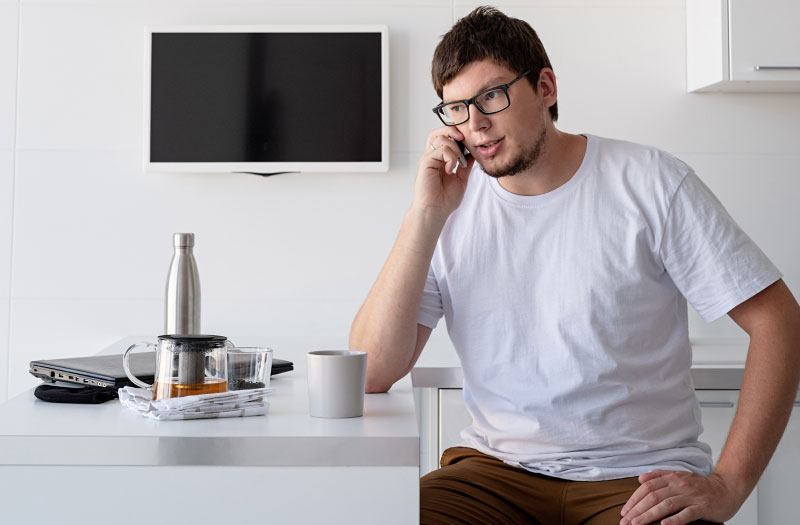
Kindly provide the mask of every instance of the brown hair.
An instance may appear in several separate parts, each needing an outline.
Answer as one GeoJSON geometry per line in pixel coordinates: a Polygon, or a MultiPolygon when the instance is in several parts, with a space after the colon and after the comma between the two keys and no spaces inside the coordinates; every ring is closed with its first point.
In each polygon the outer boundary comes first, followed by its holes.
{"type": "MultiPolygon", "coordinates": [[[[432,79],[437,94],[441,99],[444,85],[458,75],[463,68],[475,61],[489,59],[518,73],[531,71],[527,78],[536,93],[538,80],[542,67],[553,69],[543,45],[533,28],[525,21],[509,17],[493,7],[481,6],[462,18],[443,36],[434,53],[432,65],[432,79]]],[[[549,109],[552,120],[556,121],[559,115],[556,102],[549,109]]]]}

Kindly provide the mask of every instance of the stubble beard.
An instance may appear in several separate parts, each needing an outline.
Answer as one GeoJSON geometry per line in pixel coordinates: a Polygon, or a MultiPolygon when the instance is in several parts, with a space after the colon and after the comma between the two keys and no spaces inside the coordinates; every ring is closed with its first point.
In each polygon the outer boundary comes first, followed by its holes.
{"type": "Polygon", "coordinates": [[[490,176],[494,178],[510,177],[516,175],[529,169],[534,166],[541,156],[544,150],[545,145],[546,127],[543,125],[540,133],[534,142],[527,148],[522,151],[519,156],[512,160],[506,165],[487,169],[487,167],[483,166],[484,171],[490,176]]]}

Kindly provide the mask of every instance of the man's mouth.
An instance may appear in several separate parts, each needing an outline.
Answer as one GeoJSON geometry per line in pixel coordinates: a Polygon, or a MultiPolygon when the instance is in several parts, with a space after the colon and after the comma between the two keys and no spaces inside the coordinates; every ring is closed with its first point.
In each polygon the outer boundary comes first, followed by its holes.
{"type": "Polygon", "coordinates": [[[482,156],[492,156],[496,154],[502,144],[504,139],[503,138],[497,140],[480,143],[477,146],[478,151],[480,152],[482,156]]]}

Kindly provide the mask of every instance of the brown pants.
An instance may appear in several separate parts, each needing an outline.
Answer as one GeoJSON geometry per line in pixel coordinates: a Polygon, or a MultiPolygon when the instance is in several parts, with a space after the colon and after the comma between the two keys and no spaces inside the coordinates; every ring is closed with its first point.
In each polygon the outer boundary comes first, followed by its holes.
{"type": "MultiPolygon", "coordinates": [[[[467,447],[456,447],[445,450],[441,460],[442,468],[421,478],[420,507],[420,524],[473,524],[612,525],[620,524],[622,507],[640,484],[635,477],[604,481],[580,482],[561,479],[532,473],[524,469],[508,465],[493,457],[467,447]]],[[[710,523],[698,520],[697,525],[710,523]]]]}

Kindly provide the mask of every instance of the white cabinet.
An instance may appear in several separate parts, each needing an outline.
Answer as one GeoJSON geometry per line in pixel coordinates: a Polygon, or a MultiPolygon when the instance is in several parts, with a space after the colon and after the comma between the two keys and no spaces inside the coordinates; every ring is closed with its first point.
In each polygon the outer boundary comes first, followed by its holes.
{"type": "Polygon", "coordinates": [[[462,389],[439,389],[439,430],[438,434],[439,450],[439,458],[444,450],[457,444],[460,440],[460,431],[472,423],[472,419],[466,408],[463,400],[462,389]]]}
{"type": "Polygon", "coordinates": [[[686,5],[687,35],[687,84],[690,91],[800,92],[800,3],[796,0],[687,0],[686,5]]]}
{"type": "MultiPolygon", "coordinates": [[[[793,495],[797,481],[797,474],[800,470],[800,401],[798,401],[779,446],[757,487],[738,512],[726,525],[778,525],[800,523],[800,507],[793,504],[793,495]]],[[[421,476],[438,467],[438,460],[445,449],[459,443],[461,430],[471,423],[471,418],[464,405],[461,388],[421,388],[428,400],[422,407],[426,413],[420,415],[423,422],[427,420],[429,424],[420,427],[429,429],[430,445],[427,461],[421,461],[421,476]]],[[[739,392],[735,390],[697,390],[697,396],[701,409],[704,430],[699,439],[711,445],[714,462],[718,460],[735,413],[739,392]]]]}

